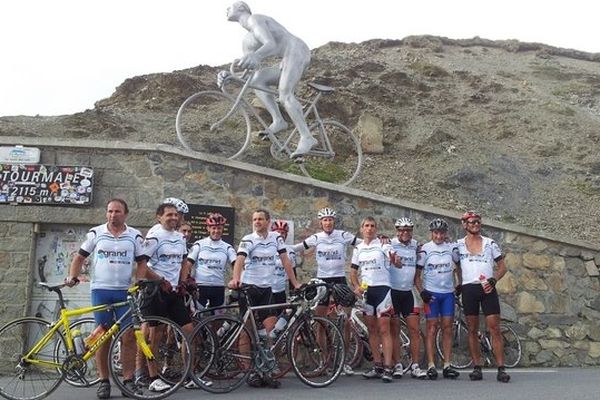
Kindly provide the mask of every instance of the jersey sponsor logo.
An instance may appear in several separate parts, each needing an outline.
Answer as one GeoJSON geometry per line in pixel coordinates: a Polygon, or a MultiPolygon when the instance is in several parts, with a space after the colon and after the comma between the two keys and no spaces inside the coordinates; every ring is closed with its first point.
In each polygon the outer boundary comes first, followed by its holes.
{"type": "Polygon", "coordinates": [[[158,256],[158,258],[159,262],[164,263],[168,263],[172,262],[181,261],[182,256],[183,255],[179,253],[177,254],[162,254],[158,256]]]}
{"type": "Polygon", "coordinates": [[[265,264],[274,262],[275,259],[274,256],[252,256],[251,258],[251,262],[255,264],[260,263],[265,264]]]}
{"type": "Polygon", "coordinates": [[[452,270],[452,264],[450,263],[441,263],[439,264],[427,263],[426,268],[429,271],[435,271],[438,273],[445,273],[451,270],[452,270]]]}
{"type": "Polygon", "coordinates": [[[222,269],[222,263],[220,259],[202,258],[198,258],[198,264],[206,267],[210,269],[222,269]]]}
{"type": "Polygon", "coordinates": [[[97,251],[97,255],[99,259],[109,258],[120,257],[127,257],[128,253],[127,250],[121,251],[109,251],[100,249],[97,251]]]}
{"type": "Polygon", "coordinates": [[[326,251],[321,250],[317,251],[317,258],[328,260],[338,260],[342,259],[342,256],[339,250],[330,250],[326,251]]]}

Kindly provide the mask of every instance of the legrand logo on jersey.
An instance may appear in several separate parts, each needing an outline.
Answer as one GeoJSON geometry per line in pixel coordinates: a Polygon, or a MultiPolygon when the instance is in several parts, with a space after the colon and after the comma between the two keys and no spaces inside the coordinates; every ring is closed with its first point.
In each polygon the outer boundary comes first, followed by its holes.
{"type": "Polygon", "coordinates": [[[274,260],[274,256],[253,256],[252,255],[251,260],[253,263],[260,263],[273,262],[274,260]]]}
{"type": "Polygon", "coordinates": [[[180,260],[182,256],[181,254],[160,254],[158,258],[160,262],[169,262],[172,260],[180,260]]]}
{"type": "Polygon", "coordinates": [[[341,255],[339,251],[340,250],[334,250],[330,251],[317,251],[317,258],[323,258],[327,260],[337,260],[341,259],[341,255]]]}
{"type": "Polygon", "coordinates": [[[128,252],[126,250],[124,251],[112,251],[98,250],[97,254],[99,258],[104,258],[109,257],[107,258],[116,257],[127,257],[128,252]]]}

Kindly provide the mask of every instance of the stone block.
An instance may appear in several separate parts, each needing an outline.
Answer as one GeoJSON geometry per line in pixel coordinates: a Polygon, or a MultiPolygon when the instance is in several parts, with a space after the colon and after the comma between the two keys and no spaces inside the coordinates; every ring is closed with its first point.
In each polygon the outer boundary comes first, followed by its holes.
{"type": "Polygon", "coordinates": [[[598,342],[591,342],[590,345],[588,355],[593,358],[599,358],[600,356],[600,343],[598,342]]]}
{"type": "Polygon", "coordinates": [[[560,250],[559,255],[563,256],[564,257],[579,257],[581,254],[581,249],[575,247],[569,246],[565,246],[560,250]]]}
{"type": "Polygon", "coordinates": [[[585,268],[589,276],[593,277],[597,277],[600,276],[600,271],[598,267],[594,261],[593,260],[589,260],[584,262],[585,268]]]}
{"type": "Polygon", "coordinates": [[[539,276],[537,271],[526,270],[522,273],[520,277],[519,282],[520,287],[526,290],[537,290],[544,291],[548,289],[548,288],[544,280],[539,276]]]}
{"type": "Polygon", "coordinates": [[[532,253],[524,253],[523,256],[523,265],[528,268],[535,269],[548,269],[551,265],[551,259],[549,256],[532,253]]]}
{"type": "Polygon", "coordinates": [[[545,328],[544,333],[547,338],[554,339],[563,337],[562,331],[559,329],[555,327],[550,327],[546,329],[545,328]]]}
{"type": "Polygon", "coordinates": [[[552,267],[551,265],[552,270],[559,271],[563,271],[565,268],[566,263],[564,258],[561,256],[555,256],[553,257],[552,258],[552,267]]]}
{"type": "Polygon", "coordinates": [[[356,130],[361,141],[362,149],[364,153],[381,154],[384,152],[383,141],[383,121],[378,117],[366,112],[364,112],[359,118],[356,130]]]}
{"type": "Polygon", "coordinates": [[[540,301],[533,295],[527,292],[522,292],[518,294],[517,303],[517,310],[521,313],[540,313],[545,311],[544,304],[540,301]]]}
{"type": "Polygon", "coordinates": [[[597,266],[600,267],[600,253],[596,253],[596,255],[594,257],[594,261],[597,266]]]}
{"type": "Polygon", "coordinates": [[[517,270],[521,269],[523,265],[522,262],[522,258],[520,254],[512,252],[508,252],[505,256],[505,263],[507,267],[508,270],[517,270]]]}
{"type": "Polygon", "coordinates": [[[570,326],[565,329],[565,333],[566,337],[571,338],[569,339],[580,341],[585,338],[587,334],[589,331],[589,326],[581,323],[576,323],[578,324],[572,325],[570,326]]]}
{"type": "Polygon", "coordinates": [[[517,280],[514,274],[509,271],[505,274],[503,278],[497,282],[496,288],[500,294],[511,294],[516,292],[517,288],[517,280]]]}
{"type": "Polygon", "coordinates": [[[584,250],[583,252],[582,250],[580,257],[585,261],[589,261],[594,259],[594,252],[588,250],[584,250]]]}

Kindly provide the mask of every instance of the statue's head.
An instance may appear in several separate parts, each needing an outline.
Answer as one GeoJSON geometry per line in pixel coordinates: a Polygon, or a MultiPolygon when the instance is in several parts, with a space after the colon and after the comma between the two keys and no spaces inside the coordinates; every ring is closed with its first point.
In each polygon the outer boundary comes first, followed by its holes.
{"type": "Polygon", "coordinates": [[[251,11],[249,7],[246,3],[242,1],[240,1],[233,3],[227,10],[227,17],[229,21],[238,21],[240,16],[244,14],[251,14],[251,11]]]}

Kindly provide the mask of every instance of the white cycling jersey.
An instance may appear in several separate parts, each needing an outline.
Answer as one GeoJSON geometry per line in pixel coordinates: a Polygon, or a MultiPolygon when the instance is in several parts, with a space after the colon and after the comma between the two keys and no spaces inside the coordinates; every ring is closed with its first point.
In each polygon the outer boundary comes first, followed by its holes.
{"type": "Polygon", "coordinates": [[[237,255],[245,255],[245,263],[241,278],[241,283],[252,284],[261,287],[271,287],[273,280],[273,272],[276,266],[276,259],[280,258],[279,255],[286,252],[286,248],[283,239],[277,232],[269,231],[265,238],[254,232],[243,237],[238,248],[237,255]]]}
{"type": "Polygon", "coordinates": [[[361,241],[353,234],[346,231],[338,230],[334,230],[329,234],[323,231],[312,235],[303,241],[303,245],[306,250],[315,246],[315,257],[317,265],[317,278],[345,277],[345,269],[346,249],[348,245],[354,246],[361,241]]]}
{"type": "Polygon", "coordinates": [[[221,239],[216,241],[213,240],[209,237],[197,241],[193,244],[187,257],[194,265],[191,275],[199,285],[212,286],[217,286],[221,287],[225,285],[225,272],[236,259],[236,255],[235,251],[231,245],[221,239]]]}
{"type": "Polygon", "coordinates": [[[391,245],[387,244],[382,244],[379,239],[374,239],[368,245],[364,241],[357,245],[353,252],[352,261],[352,268],[360,269],[360,283],[365,282],[369,287],[374,286],[390,286],[390,264],[389,253],[393,251],[391,245]]]}
{"type": "Polygon", "coordinates": [[[450,293],[455,290],[454,277],[455,264],[458,263],[458,252],[456,243],[443,243],[439,245],[431,241],[422,246],[418,254],[417,264],[417,268],[422,269],[423,283],[423,288],[431,292],[442,293],[450,293]]]}
{"type": "Polygon", "coordinates": [[[144,253],[150,258],[148,264],[151,269],[159,275],[169,281],[174,291],[178,284],[183,260],[187,253],[186,243],[182,234],[176,231],[169,231],[163,228],[160,224],[156,224],[147,233],[144,246],[144,253]]]}
{"type": "MultiPolygon", "coordinates": [[[[273,274],[272,293],[279,293],[285,291],[288,278],[287,274],[284,268],[280,257],[276,257],[276,262],[275,269],[273,274]]],[[[293,269],[296,265],[296,255],[292,245],[286,245],[286,250],[293,269]]]]}
{"type": "Polygon", "coordinates": [[[491,238],[482,236],[482,254],[472,254],[468,252],[464,238],[459,239],[457,243],[462,277],[462,284],[479,283],[482,275],[485,279],[493,277],[493,271],[495,262],[503,258],[501,250],[498,244],[491,238]]]}
{"type": "Polygon", "coordinates": [[[402,268],[390,268],[390,284],[392,289],[404,291],[409,291],[413,289],[416,269],[418,242],[413,239],[406,244],[400,242],[398,238],[393,238],[391,241],[391,245],[393,249],[400,258],[402,264],[402,268]]]}
{"type": "Polygon", "coordinates": [[[91,280],[90,285],[91,289],[125,290],[130,286],[134,264],[143,254],[143,237],[137,229],[127,226],[124,231],[116,238],[108,229],[107,223],[91,228],[88,232],[85,240],[80,247],[79,254],[86,258],[93,253],[93,258],[91,262],[91,280]]]}

